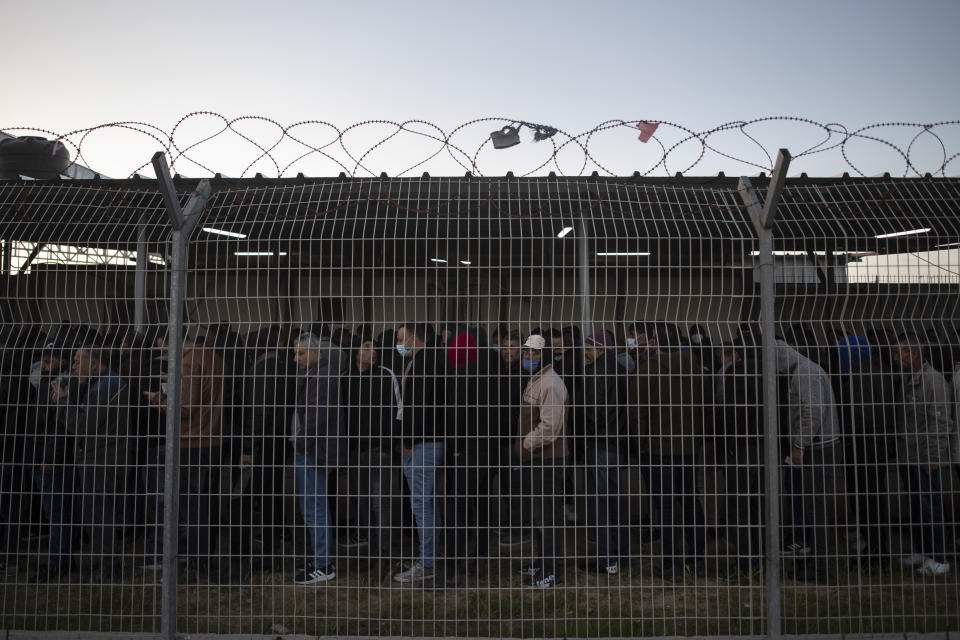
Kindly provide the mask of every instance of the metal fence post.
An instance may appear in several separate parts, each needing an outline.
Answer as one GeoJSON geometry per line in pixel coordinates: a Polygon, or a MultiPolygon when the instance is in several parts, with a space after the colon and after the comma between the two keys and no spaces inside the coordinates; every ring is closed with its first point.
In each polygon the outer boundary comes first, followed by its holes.
{"type": "Polygon", "coordinates": [[[759,259],[761,310],[764,417],[764,457],[766,500],[766,536],[765,543],[767,636],[770,640],[781,638],[780,513],[779,468],[779,442],[776,369],[775,320],[775,270],[773,250],[774,244],[773,226],[777,207],[791,157],[787,149],[780,149],[764,203],[761,207],[757,194],[748,178],[740,177],[739,191],[749,211],[759,239],[759,259]]]}
{"type": "Polygon", "coordinates": [[[168,357],[166,421],[164,460],[162,591],[161,634],[167,640],[176,640],[177,603],[176,596],[179,511],[178,497],[181,384],[182,377],[183,313],[185,288],[187,240],[211,192],[209,181],[201,180],[182,211],[163,153],[158,151],[151,159],[172,225],[172,250],[168,337],[169,352],[168,357]]]}

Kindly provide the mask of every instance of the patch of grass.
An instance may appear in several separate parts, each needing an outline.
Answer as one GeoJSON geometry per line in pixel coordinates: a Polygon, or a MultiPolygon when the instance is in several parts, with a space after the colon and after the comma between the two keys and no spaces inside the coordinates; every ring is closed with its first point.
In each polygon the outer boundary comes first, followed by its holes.
{"type": "MultiPolygon", "coordinates": [[[[475,581],[466,587],[431,590],[422,587],[372,586],[361,573],[341,575],[334,583],[304,587],[291,585],[288,574],[260,573],[245,586],[189,585],[178,588],[179,630],[184,633],[220,633],[277,634],[280,627],[290,633],[341,636],[574,637],[578,638],[692,635],[757,635],[765,633],[765,599],[761,584],[728,584],[712,579],[690,579],[684,584],[664,584],[639,567],[614,579],[569,570],[564,585],[548,591],[522,590],[517,573],[505,566],[492,573],[501,580],[475,581]]],[[[851,574],[842,576],[836,586],[813,586],[787,582],[782,591],[784,634],[943,632],[960,628],[960,589],[953,579],[921,580],[896,572],[865,578],[851,574]]],[[[65,584],[52,585],[0,584],[0,628],[24,630],[159,632],[161,599],[158,575],[138,576],[139,582],[116,586],[65,584]]]]}

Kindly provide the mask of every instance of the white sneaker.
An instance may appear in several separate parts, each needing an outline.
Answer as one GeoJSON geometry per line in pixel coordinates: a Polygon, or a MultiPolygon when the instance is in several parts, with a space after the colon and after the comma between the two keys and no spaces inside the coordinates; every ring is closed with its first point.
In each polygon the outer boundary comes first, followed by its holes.
{"type": "Polygon", "coordinates": [[[950,566],[949,562],[938,562],[929,558],[924,561],[922,566],[917,572],[926,576],[938,576],[947,574],[950,570],[950,566]]]}
{"type": "Polygon", "coordinates": [[[901,563],[906,566],[911,567],[925,565],[923,564],[930,559],[920,554],[909,554],[911,555],[905,556],[901,559],[901,563]]]}
{"type": "Polygon", "coordinates": [[[409,569],[393,575],[393,581],[401,583],[408,583],[421,582],[434,577],[434,569],[425,567],[419,559],[409,569]]]}
{"type": "Polygon", "coordinates": [[[335,567],[331,564],[326,567],[320,568],[314,568],[312,565],[308,566],[295,576],[294,583],[300,585],[306,585],[329,581],[336,578],[335,567]]]}

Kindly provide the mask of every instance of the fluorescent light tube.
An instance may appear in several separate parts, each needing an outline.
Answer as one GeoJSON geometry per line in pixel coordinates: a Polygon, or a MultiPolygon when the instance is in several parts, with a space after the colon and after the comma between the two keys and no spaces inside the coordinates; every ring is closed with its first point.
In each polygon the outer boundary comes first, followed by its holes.
{"type": "Polygon", "coordinates": [[[214,228],[202,228],[203,231],[208,233],[230,237],[243,239],[248,237],[246,235],[241,233],[228,231],[223,230],[214,228]]]}
{"type": "Polygon", "coordinates": [[[907,231],[897,232],[885,234],[877,235],[874,237],[877,239],[881,239],[893,237],[912,235],[920,234],[929,232],[932,229],[928,228],[924,228],[922,229],[918,229],[907,231]]]}
{"type": "Polygon", "coordinates": [[[596,256],[609,257],[634,256],[647,256],[652,255],[648,252],[597,252],[596,256]]]}
{"type": "Polygon", "coordinates": [[[573,227],[564,227],[557,235],[558,238],[563,238],[571,232],[573,231],[573,227]]]}

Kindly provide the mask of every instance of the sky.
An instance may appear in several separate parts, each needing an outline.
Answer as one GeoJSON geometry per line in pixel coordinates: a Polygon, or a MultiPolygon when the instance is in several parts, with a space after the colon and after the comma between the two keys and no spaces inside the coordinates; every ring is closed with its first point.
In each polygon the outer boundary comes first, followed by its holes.
{"type": "MultiPolygon", "coordinates": [[[[772,116],[792,116],[854,129],[881,122],[927,123],[959,119],[960,1],[944,1],[662,2],[269,2],[27,2],[0,0],[4,26],[0,57],[4,89],[0,109],[0,130],[22,135],[24,126],[62,133],[120,120],[149,123],[168,133],[189,112],[212,111],[227,117],[264,116],[285,126],[305,120],[324,120],[342,129],[368,119],[428,121],[448,132],[469,120],[498,117],[467,128],[451,140],[472,157],[493,130],[514,119],[548,125],[576,135],[608,120],[671,122],[697,132],[730,122],[772,116]]],[[[771,163],[759,146],[734,129],[708,139],[718,151],[749,161],[741,163],[709,150],[697,165],[701,147],[690,141],[672,152],[664,168],[657,140],[641,143],[635,130],[617,126],[593,137],[589,151],[605,173],[710,174],[754,175],[771,163]]],[[[174,168],[190,176],[208,175],[207,169],[229,175],[278,174],[336,175],[344,167],[315,155],[290,165],[307,148],[288,139],[276,148],[277,167],[239,136],[228,133],[198,147],[190,154],[199,164],[180,158],[174,168]]],[[[481,174],[577,172],[599,169],[570,143],[557,157],[558,165],[539,166],[553,154],[550,141],[534,143],[525,129],[518,147],[495,151],[487,144],[476,157],[481,174]]],[[[114,128],[91,133],[83,142],[84,163],[106,175],[125,178],[162,146],[146,135],[114,128]]],[[[395,175],[438,150],[437,142],[407,132],[376,148],[361,163],[371,172],[395,175]]],[[[823,140],[822,128],[779,121],[751,126],[747,131],[772,154],[786,146],[795,155],[823,140]]],[[[849,159],[862,173],[904,175],[904,159],[884,144],[853,139],[846,148],[849,159]]],[[[837,149],[795,160],[790,174],[833,175],[852,170],[837,149]]],[[[395,127],[366,124],[348,132],[343,141],[356,158],[395,127]]],[[[214,117],[193,117],[178,129],[176,141],[182,148],[220,130],[222,123],[214,117]]],[[[914,144],[917,169],[938,171],[945,155],[935,137],[924,133],[914,144]]],[[[237,130],[268,147],[278,139],[275,125],[249,120],[237,123],[237,130]]],[[[890,127],[868,131],[904,149],[921,129],[890,127]]],[[[443,153],[412,171],[461,175],[464,169],[443,153]]],[[[295,131],[303,141],[318,147],[332,140],[331,129],[311,124],[295,131]]],[[[948,157],[960,151],[960,125],[938,127],[948,157]]],[[[656,134],[668,148],[688,135],[663,124],[656,134]]],[[[338,146],[328,152],[358,175],[365,174],[338,146]]],[[[960,175],[960,157],[946,166],[946,175],[960,175]]]]}

